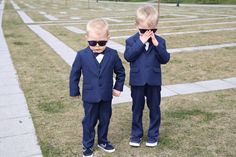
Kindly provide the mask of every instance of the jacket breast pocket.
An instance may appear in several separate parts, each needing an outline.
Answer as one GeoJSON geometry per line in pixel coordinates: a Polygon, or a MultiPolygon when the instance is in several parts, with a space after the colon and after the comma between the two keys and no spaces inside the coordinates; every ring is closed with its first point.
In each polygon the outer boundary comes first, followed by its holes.
{"type": "Polygon", "coordinates": [[[154,67],[153,70],[154,72],[159,73],[161,72],[161,69],[159,68],[154,67]]]}
{"type": "Polygon", "coordinates": [[[139,69],[137,68],[131,68],[131,73],[135,73],[139,72],[139,69]]]}

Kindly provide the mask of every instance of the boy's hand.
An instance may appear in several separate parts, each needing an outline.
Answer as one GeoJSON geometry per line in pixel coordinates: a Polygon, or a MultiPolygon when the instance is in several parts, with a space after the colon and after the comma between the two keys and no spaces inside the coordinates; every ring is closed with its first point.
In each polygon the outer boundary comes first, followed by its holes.
{"type": "Polygon", "coordinates": [[[150,37],[151,39],[151,35],[154,33],[150,30],[146,31],[144,34],[140,34],[140,39],[144,45],[148,40],[150,37]]]}
{"type": "Polygon", "coordinates": [[[119,91],[115,89],[113,89],[113,96],[118,97],[121,95],[121,91],[119,91]]]}
{"type": "Polygon", "coordinates": [[[155,34],[152,32],[151,36],[152,42],[154,46],[158,46],[159,44],[156,38],[155,39],[155,34]]]}

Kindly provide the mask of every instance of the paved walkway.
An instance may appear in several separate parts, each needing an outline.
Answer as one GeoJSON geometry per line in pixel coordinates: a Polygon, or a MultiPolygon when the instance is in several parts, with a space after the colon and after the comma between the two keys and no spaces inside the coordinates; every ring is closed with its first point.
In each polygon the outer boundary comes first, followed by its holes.
{"type": "Polygon", "coordinates": [[[0,5],[0,19],[1,23],[0,34],[0,91],[0,157],[34,157],[42,157],[41,151],[36,138],[35,131],[24,94],[20,87],[18,80],[18,76],[17,75],[13,64],[11,58],[7,44],[3,33],[2,26],[2,18],[4,7],[4,0],[0,5]]]}
{"type": "MultiPolygon", "coordinates": [[[[225,43],[221,44],[214,45],[198,46],[192,47],[178,48],[168,49],[168,52],[171,53],[189,52],[193,52],[205,50],[217,49],[221,48],[230,47],[236,47],[236,43],[225,43]]],[[[193,33],[205,32],[209,32],[222,31],[227,30],[231,31],[236,30],[236,28],[228,28],[226,29],[218,29],[210,30],[192,31],[184,32],[170,33],[166,33],[166,35],[173,35],[193,33]]],[[[108,44],[108,46],[117,50],[122,53],[124,53],[125,49],[125,46],[114,41],[110,40],[108,44]]],[[[73,32],[78,34],[82,34],[86,32],[85,31],[73,26],[66,26],[65,28],[73,32]]],[[[127,38],[130,36],[122,36],[122,38],[127,38]]],[[[113,37],[110,39],[114,39],[117,37],[113,37]]],[[[164,35],[163,33],[162,35],[164,35]]]]}
{"type": "MultiPolygon", "coordinates": [[[[180,8],[181,6],[190,7],[213,7],[220,8],[218,7],[227,8],[236,8],[236,5],[232,5],[218,4],[212,5],[211,3],[210,5],[206,4],[184,4],[180,3],[180,8]]],[[[119,3],[120,4],[130,4],[134,5],[147,4],[147,2],[124,2],[108,1],[99,1],[99,3],[104,3],[104,4],[108,3],[110,4],[114,3],[115,4],[119,3]]],[[[162,6],[168,6],[177,8],[176,7],[176,3],[161,3],[162,6]]],[[[149,2],[152,4],[157,4],[156,1],[157,0],[154,0],[149,2]]],[[[79,1],[83,1],[87,2],[87,0],[81,0],[79,1]]],[[[93,2],[92,0],[91,2],[93,2]]]]}
{"type": "MultiPolygon", "coordinates": [[[[232,21],[230,22],[222,22],[214,23],[210,23],[204,24],[206,23],[202,24],[195,24],[194,26],[212,26],[218,25],[229,24],[235,24],[236,22],[236,21],[232,21]]],[[[166,26],[158,27],[158,29],[162,29],[173,28],[179,28],[190,27],[194,27],[192,26],[194,25],[178,25],[176,26],[166,26]]],[[[117,32],[132,31],[137,31],[137,28],[132,28],[130,29],[111,29],[110,32],[117,32]]]]}
{"type": "MultiPolygon", "coordinates": [[[[1,26],[0,33],[0,102],[0,157],[42,157],[42,154],[36,138],[35,131],[25,98],[24,94],[20,87],[14,66],[13,65],[7,44],[4,37],[3,31],[1,26]]],[[[162,97],[167,97],[177,95],[188,94],[211,91],[227,89],[236,88],[236,77],[233,77],[220,80],[219,79],[213,80],[202,81],[191,83],[187,83],[163,86],[162,89],[162,97]]],[[[41,27],[37,25],[29,25],[27,26],[48,44],[48,45],[71,66],[76,54],[73,49],[69,47],[64,43],[50,33],[45,30],[41,27]]],[[[114,105],[116,103],[129,102],[131,101],[130,94],[130,90],[126,85],[120,98],[115,98],[113,101],[114,105]]],[[[34,21],[13,2],[12,3],[13,5],[22,19],[26,23],[34,23],[34,21]]],[[[194,51],[200,47],[194,47],[192,48],[188,48],[176,49],[172,52],[194,51]]],[[[223,44],[219,46],[209,47],[205,46],[205,49],[219,48],[226,46],[235,46],[235,42],[230,44],[223,44]]],[[[0,23],[2,26],[2,18],[4,6],[4,0],[0,5],[0,23]]],[[[114,48],[118,48],[116,44],[112,43],[114,48]]]]}
{"type": "MultiPolygon", "coordinates": [[[[165,20],[160,21],[159,23],[179,23],[184,22],[201,21],[210,21],[219,20],[217,21],[228,19],[232,21],[233,20],[236,18],[236,16],[232,16],[232,15],[230,16],[222,17],[222,16],[211,18],[200,18],[188,19],[180,18],[182,19],[174,18],[169,18],[165,20]]],[[[40,21],[34,22],[33,24],[46,25],[64,25],[75,24],[86,25],[88,21],[89,20],[81,20],[77,21],[71,20],[67,20],[47,21],[40,21]]],[[[121,22],[113,23],[109,24],[109,26],[128,26],[133,25],[133,21],[122,21],[124,22],[119,23],[121,22]]],[[[164,27],[159,27],[162,28],[171,28],[172,26],[162,26],[164,27]]],[[[174,27],[181,27],[181,25],[177,26],[173,26],[174,27]]],[[[27,23],[27,24],[31,24],[33,23],[28,22],[27,23]]],[[[197,26],[200,24],[197,24],[193,26],[197,26]]],[[[111,17],[106,17],[109,18],[113,18],[111,17]]],[[[119,17],[114,17],[117,18],[121,18],[119,17]]],[[[209,24],[211,24],[210,22],[209,24]]]]}
{"type": "Polygon", "coordinates": [[[78,28],[79,27],[71,26],[65,26],[65,28],[72,32],[79,34],[84,34],[87,33],[83,30],[78,28]]]}
{"type": "MultiPolygon", "coordinates": [[[[166,97],[181,94],[187,94],[194,93],[211,91],[218,90],[233,88],[236,88],[235,77],[234,77],[223,80],[213,80],[203,81],[192,83],[184,83],[180,84],[163,86],[162,89],[162,97],[166,97]]],[[[54,49],[56,53],[60,55],[62,59],[63,59],[70,65],[72,65],[74,59],[76,54],[71,48],[57,38],[47,31],[42,28],[41,26],[37,25],[28,25],[28,27],[47,43],[50,47],[54,49]]],[[[189,52],[199,50],[213,49],[217,48],[228,47],[236,46],[236,43],[231,43],[227,44],[217,45],[210,46],[212,45],[195,47],[186,48],[170,49],[168,50],[172,53],[179,52],[189,52]]],[[[125,102],[130,102],[131,100],[130,94],[130,90],[126,85],[124,89],[124,90],[121,96],[121,97],[113,99],[113,104],[125,102]]],[[[124,49],[124,46],[111,41],[110,46],[115,49],[124,49]]],[[[22,14],[22,12],[18,11],[17,10],[18,13],[21,17],[23,21],[32,20],[27,14],[22,14]]],[[[75,27],[68,27],[66,28],[76,33],[82,33],[85,31],[75,27]]],[[[17,7],[16,3],[15,6],[17,7]]]]}
{"type": "MultiPolygon", "coordinates": [[[[165,36],[180,35],[190,34],[203,33],[217,32],[224,31],[235,31],[236,29],[235,27],[231,28],[225,28],[215,29],[203,30],[191,31],[175,32],[163,33],[159,33],[157,34],[161,36],[165,36]]],[[[111,39],[125,39],[129,37],[130,37],[130,35],[128,36],[119,36],[111,37],[111,39]]]]}

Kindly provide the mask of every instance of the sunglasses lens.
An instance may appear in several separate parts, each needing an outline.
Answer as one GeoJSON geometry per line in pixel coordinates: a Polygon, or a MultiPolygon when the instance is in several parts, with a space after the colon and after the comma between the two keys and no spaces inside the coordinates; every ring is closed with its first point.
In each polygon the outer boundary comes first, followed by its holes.
{"type": "Polygon", "coordinates": [[[99,46],[105,46],[107,42],[108,41],[98,41],[99,46]]]}
{"type": "Polygon", "coordinates": [[[89,45],[92,46],[96,46],[97,42],[95,41],[88,41],[89,45]]]}
{"type": "MultiPolygon", "coordinates": [[[[140,33],[142,34],[146,32],[147,31],[149,30],[147,29],[139,29],[140,33]]],[[[150,29],[154,34],[157,30],[158,29],[150,29]]]]}
{"type": "Polygon", "coordinates": [[[107,42],[108,41],[88,41],[90,47],[91,46],[96,46],[98,44],[100,46],[105,46],[107,42]]]}
{"type": "Polygon", "coordinates": [[[148,30],[146,29],[139,29],[140,33],[142,34],[146,32],[148,30]]]}
{"type": "Polygon", "coordinates": [[[152,29],[151,31],[154,33],[156,33],[157,29],[152,29]]]}

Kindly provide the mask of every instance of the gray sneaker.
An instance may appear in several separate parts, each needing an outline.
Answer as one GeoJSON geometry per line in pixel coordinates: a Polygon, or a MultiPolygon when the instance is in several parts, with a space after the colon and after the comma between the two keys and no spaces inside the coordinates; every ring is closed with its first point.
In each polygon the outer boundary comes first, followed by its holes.
{"type": "Polygon", "coordinates": [[[105,151],[106,152],[111,153],[115,151],[115,149],[112,144],[108,142],[109,143],[102,143],[98,144],[98,147],[105,151]]]}
{"type": "Polygon", "coordinates": [[[158,142],[156,141],[157,142],[153,142],[147,141],[146,144],[147,147],[153,147],[157,146],[158,142]]]}
{"type": "Polygon", "coordinates": [[[140,147],[141,141],[141,139],[133,140],[135,139],[130,139],[129,145],[133,147],[140,147]]]}

